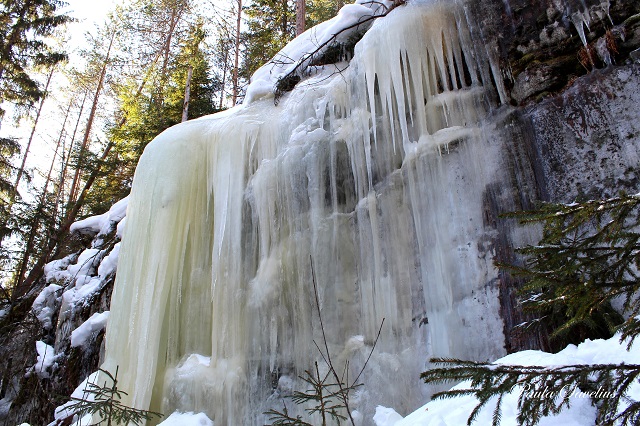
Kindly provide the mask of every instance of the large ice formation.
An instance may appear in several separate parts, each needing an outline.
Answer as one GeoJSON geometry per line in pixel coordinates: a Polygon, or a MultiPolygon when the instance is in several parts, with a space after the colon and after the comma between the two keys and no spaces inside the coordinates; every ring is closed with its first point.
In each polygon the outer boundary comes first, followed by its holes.
{"type": "MultiPolygon", "coordinates": [[[[203,412],[218,425],[265,425],[264,410],[283,408],[280,397],[293,390],[307,389],[298,377],[315,364],[327,369],[316,345],[324,347],[312,277],[315,271],[319,304],[331,357],[340,372],[345,366],[353,379],[363,366],[384,318],[381,336],[360,381],[364,384],[350,399],[355,418],[372,419],[377,404],[383,403],[405,413],[425,403],[426,391],[418,378],[431,355],[493,360],[504,354],[503,324],[499,318],[497,276],[490,253],[495,230],[483,209],[484,188],[505,172],[498,161],[500,145],[491,142],[499,136],[483,120],[503,96],[499,71],[482,46],[474,45],[464,11],[446,3],[414,0],[376,21],[356,47],[352,61],[307,69],[309,75],[275,105],[270,84],[287,70],[259,70],[250,101],[229,111],[178,125],[162,133],[147,148],[138,165],[129,204],[107,334],[105,369],[120,371],[120,384],[134,407],[165,412],[203,412]]],[[[318,33],[306,32],[307,42],[318,33]]]]}

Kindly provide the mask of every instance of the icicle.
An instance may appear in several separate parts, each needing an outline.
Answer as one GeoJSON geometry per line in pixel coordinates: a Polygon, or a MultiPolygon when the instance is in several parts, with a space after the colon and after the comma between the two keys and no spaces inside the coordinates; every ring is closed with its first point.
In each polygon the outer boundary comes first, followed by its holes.
{"type": "Polygon", "coordinates": [[[598,39],[595,45],[595,50],[599,57],[607,66],[612,65],[612,59],[611,54],[607,45],[607,40],[603,37],[598,39]]]}
{"type": "Polygon", "coordinates": [[[610,24],[614,26],[610,13],[610,0],[601,0],[600,5],[600,7],[609,20],[610,24]]]}
{"type": "Polygon", "coordinates": [[[579,35],[582,42],[585,47],[588,45],[584,28],[589,28],[589,23],[588,12],[584,13],[579,11],[571,14],[571,20],[579,35]]]}

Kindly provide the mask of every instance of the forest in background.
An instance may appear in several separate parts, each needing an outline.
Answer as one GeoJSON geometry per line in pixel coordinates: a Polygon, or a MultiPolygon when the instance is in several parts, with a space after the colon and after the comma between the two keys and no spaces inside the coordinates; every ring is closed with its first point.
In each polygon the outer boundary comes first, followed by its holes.
{"type": "Polygon", "coordinates": [[[226,3],[213,0],[138,0],[116,7],[102,22],[86,33],[86,47],[72,53],[68,41],[69,28],[80,23],[62,12],[67,4],[59,0],[3,0],[0,15],[0,299],[10,302],[32,290],[41,276],[46,263],[76,250],[83,243],[81,235],[69,235],[70,224],[84,217],[100,214],[129,193],[136,165],[146,145],[157,135],[172,125],[228,108],[242,101],[244,90],[253,72],[305,29],[334,16],[344,4],[343,0],[234,0],[226,3]],[[47,117],[42,116],[45,109],[56,111],[47,117]],[[10,130],[17,125],[20,130],[20,137],[10,130]]]}

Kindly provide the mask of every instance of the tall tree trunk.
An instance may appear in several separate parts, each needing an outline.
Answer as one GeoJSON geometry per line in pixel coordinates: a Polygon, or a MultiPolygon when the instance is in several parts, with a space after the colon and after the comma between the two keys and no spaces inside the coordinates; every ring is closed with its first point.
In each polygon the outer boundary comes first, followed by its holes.
{"type": "Polygon", "coordinates": [[[182,122],[188,121],[189,117],[189,100],[191,97],[191,79],[193,76],[193,66],[189,65],[189,69],[187,72],[187,81],[184,86],[184,102],[182,106],[182,122]]]}
{"type": "MultiPolygon", "coordinates": [[[[48,261],[58,255],[61,250],[60,243],[68,233],[71,225],[75,220],[84,203],[87,194],[101,170],[102,163],[108,156],[111,150],[115,145],[114,141],[109,141],[99,160],[97,167],[92,170],[80,194],[75,202],[67,212],[59,227],[52,235],[37,261],[31,269],[22,286],[24,289],[30,289],[42,275],[44,266],[48,261]]],[[[135,96],[140,96],[148,81],[148,74],[138,88],[135,96]]],[[[120,128],[126,124],[127,117],[123,116],[118,124],[120,128]]]]}
{"type": "Polygon", "coordinates": [[[240,33],[241,29],[242,7],[242,0],[237,0],[238,7],[237,16],[236,26],[235,43],[234,60],[233,81],[232,107],[236,105],[239,90],[238,79],[239,56],[240,46],[240,33]]]}
{"type": "MultiPolygon", "coordinates": [[[[72,103],[71,101],[66,111],[62,127],[60,131],[56,146],[49,170],[45,181],[31,226],[22,257],[19,270],[12,295],[12,300],[20,296],[28,290],[23,287],[24,276],[26,272],[31,255],[34,249],[35,238],[39,230],[41,217],[43,215],[49,183],[50,183],[53,171],[63,138],[66,125],[72,103]]],[[[55,215],[55,211],[52,211],[52,215],[55,215]]],[[[53,230],[50,229],[48,233],[53,230]]]]}
{"type": "Polygon", "coordinates": [[[159,95],[156,100],[159,106],[164,102],[164,87],[166,83],[168,71],[168,67],[171,48],[171,44],[175,30],[182,16],[184,9],[179,4],[174,4],[171,14],[168,30],[163,48],[163,62],[161,67],[160,80],[160,85],[157,91],[159,95]]]}
{"type": "Polygon", "coordinates": [[[296,0],[296,36],[298,36],[305,31],[306,11],[306,0],[296,0]]]}
{"type": "Polygon", "coordinates": [[[225,49],[224,58],[223,73],[221,85],[221,92],[220,96],[219,109],[222,109],[225,93],[225,89],[228,67],[228,57],[229,53],[227,49],[225,49]]]}
{"type": "Polygon", "coordinates": [[[184,122],[188,120],[188,114],[190,98],[191,84],[193,69],[192,65],[189,65],[185,86],[185,91],[183,107],[182,117],[181,121],[184,122]]]}
{"type": "Polygon", "coordinates": [[[44,102],[46,98],[46,93],[49,87],[54,71],[55,67],[52,67],[49,73],[45,87],[44,91],[45,93],[41,99],[27,144],[25,150],[22,160],[22,162],[17,175],[10,199],[10,206],[12,205],[18,190],[18,186],[24,173],[26,162],[35,133],[38,122],[43,108],[44,102]]]}
{"type": "MultiPolygon", "coordinates": [[[[67,178],[67,174],[69,167],[73,150],[75,144],[75,140],[84,109],[84,106],[89,93],[87,89],[84,94],[74,129],[71,137],[70,144],[67,155],[62,168],[60,182],[56,199],[56,205],[60,203],[60,201],[64,196],[64,189],[66,184],[67,178]]],[[[71,187],[70,190],[69,195],[69,200],[71,200],[71,187]]]]}
{"type": "Polygon", "coordinates": [[[101,70],[97,87],[93,98],[92,105],[80,149],[77,168],[76,168],[69,196],[69,204],[71,204],[76,197],[81,173],[81,169],[80,164],[85,154],[89,140],[93,123],[95,116],[107,69],[109,63],[111,50],[116,33],[115,29],[111,36],[111,37],[104,62],[101,70]]]}

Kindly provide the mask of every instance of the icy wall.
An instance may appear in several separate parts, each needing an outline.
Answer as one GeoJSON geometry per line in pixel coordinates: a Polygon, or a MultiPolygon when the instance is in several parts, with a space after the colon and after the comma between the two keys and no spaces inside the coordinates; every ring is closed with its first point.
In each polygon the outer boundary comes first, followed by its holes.
{"type": "MultiPolygon", "coordinates": [[[[500,316],[503,279],[493,265],[494,258],[509,258],[510,247],[533,239],[496,218],[498,212],[531,207],[531,200],[540,196],[535,167],[523,159],[535,154],[526,140],[514,147],[509,122],[520,119],[499,106],[507,102],[503,74],[491,50],[473,42],[464,7],[416,0],[377,21],[361,40],[347,69],[343,63],[311,69],[307,78],[275,105],[270,82],[287,71],[280,66],[259,70],[247,103],[228,112],[176,126],[160,135],[146,150],[136,172],[106,338],[106,369],[124,372],[121,383],[134,406],[169,413],[176,411],[204,412],[218,424],[265,424],[264,410],[281,407],[280,396],[307,386],[297,378],[315,365],[325,366],[316,344],[323,346],[318,307],[322,316],[329,349],[339,372],[347,365],[350,378],[359,374],[384,318],[381,335],[351,403],[355,418],[370,419],[376,405],[383,403],[405,413],[428,397],[418,378],[430,356],[450,356],[469,359],[493,359],[505,354],[505,323],[500,316]],[[318,302],[312,285],[315,272],[318,302]]],[[[298,59],[305,52],[304,38],[290,46],[286,56],[298,59]]]]}
{"type": "Polygon", "coordinates": [[[499,134],[484,123],[491,106],[505,96],[496,85],[495,64],[475,50],[461,9],[437,3],[414,1],[376,22],[359,44],[347,70],[344,63],[318,69],[275,107],[272,93],[249,88],[252,101],[231,111],[177,126],[163,133],[145,150],[135,177],[107,332],[105,368],[126,372],[121,381],[134,406],[165,412],[203,411],[218,424],[265,424],[264,410],[282,407],[277,395],[306,386],[296,378],[322,359],[314,343],[323,344],[312,278],[315,271],[320,309],[331,354],[341,371],[348,361],[349,377],[356,377],[384,320],[381,335],[351,408],[370,419],[376,405],[383,402],[405,412],[427,397],[418,379],[430,355],[490,359],[504,354],[503,324],[499,316],[498,273],[492,264],[494,227],[486,223],[483,210],[485,187],[505,181],[499,134]]]}

